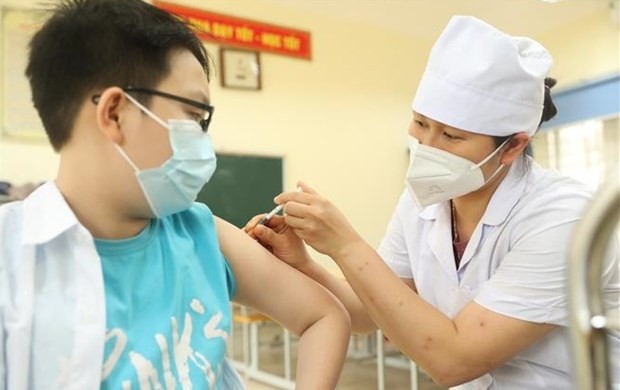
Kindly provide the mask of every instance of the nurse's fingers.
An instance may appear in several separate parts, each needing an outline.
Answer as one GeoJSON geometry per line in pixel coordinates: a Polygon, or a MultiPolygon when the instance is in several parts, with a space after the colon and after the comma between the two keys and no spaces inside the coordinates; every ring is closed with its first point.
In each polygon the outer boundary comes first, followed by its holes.
{"type": "Polygon", "coordinates": [[[296,191],[285,192],[279,195],[274,198],[274,203],[281,204],[293,201],[294,202],[305,204],[311,204],[318,195],[315,191],[304,183],[299,181],[296,191]]]}
{"type": "Polygon", "coordinates": [[[306,219],[288,214],[284,216],[284,217],[286,221],[286,225],[291,228],[292,228],[295,233],[301,238],[300,232],[302,232],[308,228],[309,223],[306,219]]]}
{"type": "Polygon", "coordinates": [[[255,216],[250,219],[243,228],[243,231],[247,233],[251,232],[258,223],[264,218],[266,214],[263,213],[255,216]]]}
{"type": "MultiPolygon", "coordinates": [[[[263,225],[269,228],[275,232],[279,234],[285,232],[287,228],[287,226],[283,216],[278,215],[274,215],[267,221],[263,225]]],[[[243,230],[253,239],[257,239],[257,236],[255,230],[266,214],[260,214],[255,216],[244,226],[243,230]]]]}
{"type": "MultiPolygon", "coordinates": [[[[303,204],[292,201],[285,204],[284,209],[284,215],[294,217],[298,219],[307,220],[313,220],[317,218],[316,214],[318,209],[316,205],[311,205],[303,204]]],[[[290,226],[295,228],[299,228],[299,226],[290,226]]],[[[290,225],[287,219],[286,223],[290,225]]]]}
{"type": "Polygon", "coordinates": [[[276,233],[281,234],[285,232],[288,228],[288,226],[285,221],[284,216],[280,215],[275,215],[269,219],[264,225],[268,227],[276,233]]]}
{"type": "Polygon", "coordinates": [[[311,187],[304,182],[303,181],[299,181],[297,184],[297,188],[301,188],[301,192],[316,195],[318,195],[318,193],[311,187]]]}

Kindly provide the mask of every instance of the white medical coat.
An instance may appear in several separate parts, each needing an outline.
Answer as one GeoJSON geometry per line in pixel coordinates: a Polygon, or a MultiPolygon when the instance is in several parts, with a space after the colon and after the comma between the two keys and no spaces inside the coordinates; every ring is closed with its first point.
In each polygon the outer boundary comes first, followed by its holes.
{"type": "MultiPolygon", "coordinates": [[[[15,202],[0,207],[0,390],[55,390],[84,390],[100,388],[101,383],[106,325],[104,288],[101,264],[91,234],[78,221],[53,182],[49,182],[40,187],[22,202],[15,202]]],[[[226,390],[245,388],[229,363],[223,365],[223,385],[226,390]]]]}
{"type": "MultiPolygon", "coordinates": [[[[419,209],[407,191],[402,194],[378,251],[389,267],[401,278],[414,279],[419,295],[450,318],[454,318],[465,305],[472,301],[494,312],[518,319],[539,323],[555,324],[561,326],[492,372],[455,388],[462,389],[568,389],[571,385],[571,351],[568,333],[567,250],[574,225],[579,219],[584,208],[591,200],[591,194],[584,186],[533,164],[531,170],[525,172],[519,161],[511,169],[492,197],[486,211],[471,237],[457,271],[452,247],[450,202],[419,209]]],[[[620,303],[620,288],[617,243],[613,243],[604,267],[603,284],[608,307],[617,310],[620,303]]],[[[616,368],[620,351],[620,340],[616,333],[610,340],[616,368]]],[[[620,374],[616,369],[615,378],[617,389],[620,374]]]]}

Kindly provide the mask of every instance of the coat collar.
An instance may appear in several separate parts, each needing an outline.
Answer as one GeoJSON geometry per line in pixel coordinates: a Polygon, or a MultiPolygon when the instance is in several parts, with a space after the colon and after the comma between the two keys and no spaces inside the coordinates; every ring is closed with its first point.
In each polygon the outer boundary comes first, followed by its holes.
{"type": "MultiPolygon", "coordinates": [[[[482,218],[482,224],[489,226],[496,226],[502,224],[507,218],[510,213],[524,193],[528,176],[527,173],[528,165],[524,164],[522,160],[518,158],[511,166],[508,173],[493,195],[482,218]]],[[[533,161],[527,156],[529,164],[533,164],[533,161]]]]}
{"type": "MultiPolygon", "coordinates": [[[[524,192],[527,177],[524,173],[525,166],[519,159],[510,168],[508,173],[493,195],[481,220],[472,235],[460,263],[459,271],[464,270],[466,265],[476,252],[482,238],[484,226],[496,226],[503,223],[524,192]]],[[[429,245],[435,257],[439,260],[447,274],[457,283],[459,276],[454,264],[454,255],[451,243],[451,215],[449,201],[429,206],[419,212],[419,217],[428,221],[434,221],[429,236],[429,245]]]]}
{"type": "Polygon", "coordinates": [[[50,241],[75,226],[79,224],[77,218],[65,200],[60,191],[54,182],[51,181],[44,184],[38,188],[23,201],[24,212],[22,238],[22,244],[42,244],[50,241]]]}

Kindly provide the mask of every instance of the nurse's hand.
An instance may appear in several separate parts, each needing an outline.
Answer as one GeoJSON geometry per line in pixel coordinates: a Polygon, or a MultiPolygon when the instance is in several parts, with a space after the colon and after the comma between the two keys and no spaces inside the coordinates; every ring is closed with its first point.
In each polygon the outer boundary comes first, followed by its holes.
{"type": "Polygon", "coordinates": [[[243,230],[251,237],[256,240],[278,258],[289,265],[302,271],[303,272],[307,265],[312,261],[302,240],[286,224],[284,217],[277,215],[273,216],[264,226],[258,224],[266,214],[262,214],[254,217],[246,224],[243,230]]]}
{"type": "Polygon", "coordinates": [[[277,204],[284,204],[285,219],[286,225],[293,229],[295,234],[316,250],[331,257],[335,260],[347,252],[352,247],[364,241],[349,223],[342,213],[330,202],[304,183],[300,182],[298,185],[303,191],[288,192],[281,194],[274,199],[277,204]]]}

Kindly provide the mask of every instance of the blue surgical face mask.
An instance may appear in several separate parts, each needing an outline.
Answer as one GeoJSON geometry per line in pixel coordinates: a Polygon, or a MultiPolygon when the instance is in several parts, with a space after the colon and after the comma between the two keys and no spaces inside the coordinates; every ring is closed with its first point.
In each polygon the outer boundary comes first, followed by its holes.
{"type": "Polygon", "coordinates": [[[161,218],[188,209],[192,205],[201,189],[211,178],[216,168],[216,157],[210,136],[203,132],[199,124],[191,120],[170,119],[167,124],[131,96],[126,94],[126,97],[159,124],[168,129],[172,152],[172,156],[158,168],[140,170],[132,161],[127,154],[119,145],[114,144],[118,151],[135,171],[138,182],[154,215],[161,218]]]}

